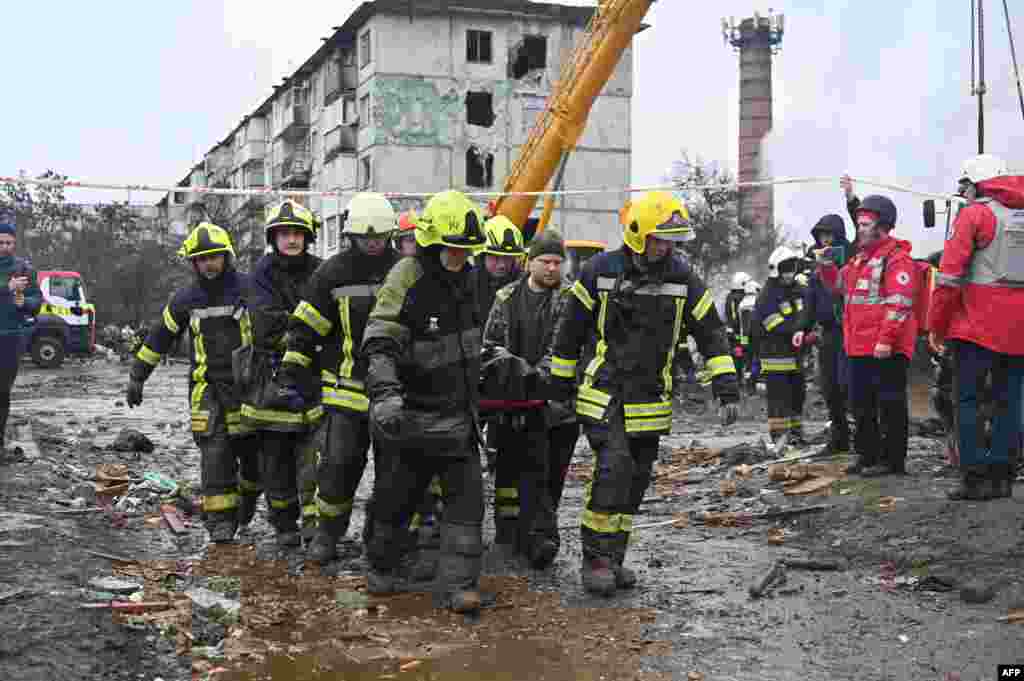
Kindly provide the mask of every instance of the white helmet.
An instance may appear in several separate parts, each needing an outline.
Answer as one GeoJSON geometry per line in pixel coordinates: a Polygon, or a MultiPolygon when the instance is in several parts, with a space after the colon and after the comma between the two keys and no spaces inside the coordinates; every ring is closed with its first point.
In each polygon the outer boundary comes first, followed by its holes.
{"type": "Polygon", "coordinates": [[[793,259],[799,259],[800,255],[797,251],[786,246],[778,246],[772,253],[769,259],[769,277],[779,277],[778,268],[779,264],[785,261],[793,259]]]}
{"type": "Polygon", "coordinates": [[[974,184],[997,177],[1009,174],[1009,170],[1005,161],[992,154],[982,154],[966,159],[962,165],[958,181],[967,180],[974,184]]]}
{"type": "Polygon", "coordinates": [[[755,280],[749,279],[744,286],[744,290],[747,295],[757,295],[760,290],[760,286],[755,280]]]}
{"type": "Polygon", "coordinates": [[[358,193],[350,200],[345,213],[345,232],[349,234],[380,237],[387,237],[397,229],[397,216],[391,203],[383,194],[375,193],[358,193]]]}
{"type": "Polygon", "coordinates": [[[752,279],[746,272],[739,271],[734,274],[732,280],[732,290],[744,290],[746,283],[752,279]]]}

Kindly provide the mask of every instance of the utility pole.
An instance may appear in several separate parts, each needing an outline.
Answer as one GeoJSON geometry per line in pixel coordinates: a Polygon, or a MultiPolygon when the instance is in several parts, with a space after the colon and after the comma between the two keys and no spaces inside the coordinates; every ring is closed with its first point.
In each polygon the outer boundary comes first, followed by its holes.
{"type": "Polygon", "coordinates": [[[977,12],[975,12],[975,0],[971,1],[971,32],[972,54],[972,94],[978,98],[978,154],[984,154],[984,97],[986,90],[984,71],[984,0],[977,0],[977,12]],[[975,32],[977,35],[977,68],[978,78],[976,87],[974,82],[975,32]],[[977,27],[975,31],[975,14],[977,19],[977,27]]]}

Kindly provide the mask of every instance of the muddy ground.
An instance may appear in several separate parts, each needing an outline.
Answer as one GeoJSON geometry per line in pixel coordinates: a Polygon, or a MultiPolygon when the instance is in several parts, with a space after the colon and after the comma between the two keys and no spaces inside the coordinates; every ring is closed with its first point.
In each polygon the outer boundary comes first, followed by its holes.
{"type": "MultiPolygon", "coordinates": [[[[187,429],[185,365],[163,365],[147,384],[145,405],[130,412],[121,401],[127,365],[97,361],[44,372],[25,364],[16,384],[8,443],[24,451],[0,460],[0,679],[238,679],[393,679],[455,681],[466,679],[993,679],[997,663],[1024,662],[1024,624],[998,620],[1023,605],[1024,492],[996,502],[952,504],[943,494],[956,483],[934,437],[912,437],[908,477],[870,480],[834,475],[840,466],[821,466],[804,486],[820,488],[812,495],[787,494],[763,463],[778,456],[758,446],[766,433],[761,398],[748,398],[741,423],[723,431],[698,402],[688,402],[671,437],[664,439],[657,475],[641,510],[628,560],[640,574],[641,588],[601,601],[580,592],[577,521],[591,453],[581,438],[561,514],[563,549],[553,568],[539,573],[488,557],[486,584],[497,600],[474,621],[433,610],[427,594],[367,599],[358,546],[348,544],[341,560],[323,569],[303,562],[301,553],[280,554],[262,517],[239,543],[208,551],[197,516],[179,535],[158,519],[161,500],[187,508],[199,480],[198,455],[187,429]],[[753,600],[747,589],[782,558],[836,560],[838,571],[787,570],[785,581],[753,600]],[[91,497],[99,464],[122,464],[134,481],[122,497],[91,497]],[[111,451],[110,446],[124,427],[137,428],[156,444],[152,453],[111,451]],[[141,615],[81,607],[130,598],[143,603],[141,615]],[[177,497],[162,496],[158,484],[141,481],[146,472],[157,472],[179,483],[177,497]],[[89,583],[99,576],[126,579],[137,585],[89,583]],[[784,512],[809,506],[817,512],[785,516],[784,512]]],[[[823,431],[822,405],[811,394],[809,434],[823,431]]],[[[914,390],[915,416],[927,419],[926,389],[914,390]]],[[[775,466],[775,478],[811,474],[775,466]]],[[[932,423],[918,421],[914,432],[931,432],[932,423]]]]}

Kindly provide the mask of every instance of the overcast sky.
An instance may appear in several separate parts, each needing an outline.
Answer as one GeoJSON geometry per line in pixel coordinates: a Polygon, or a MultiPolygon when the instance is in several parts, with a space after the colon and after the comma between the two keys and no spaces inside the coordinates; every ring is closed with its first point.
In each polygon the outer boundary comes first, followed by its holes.
{"type": "MultiPolygon", "coordinates": [[[[633,183],[657,183],[683,151],[735,167],[738,106],[738,57],[721,40],[721,16],[742,17],[771,8],[786,15],[786,36],[774,64],[775,112],[767,151],[776,176],[856,175],[883,178],[929,191],[951,191],[960,162],[976,151],[976,100],[970,97],[969,0],[861,0],[844,4],[833,0],[771,0],[760,4],[744,0],[661,0],[647,18],[652,27],[637,38],[633,153],[633,183]]],[[[292,0],[286,4],[246,0],[150,2],[128,0],[76,3],[17,2],[5,7],[3,51],[7,58],[0,152],[0,175],[55,169],[77,179],[173,184],[269,92],[271,87],[308,57],[358,3],[351,0],[292,0]]],[[[986,2],[987,150],[1005,155],[1013,168],[1024,169],[1024,125],[1014,88],[1002,2],[986,2]]],[[[776,190],[776,217],[801,235],[825,212],[843,212],[839,188],[831,184],[776,190]]],[[[919,198],[893,195],[902,214],[898,232],[915,242],[915,254],[941,246],[942,235],[922,229],[919,198]]],[[[1018,49],[1024,58],[1024,8],[1014,9],[1010,2],[1018,49]]],[[[124,195],[76,192],[74,200],[125,199],[124,195]]],[[[133,196],[133,202],[159,199],[159,195],[133,196]]]]}

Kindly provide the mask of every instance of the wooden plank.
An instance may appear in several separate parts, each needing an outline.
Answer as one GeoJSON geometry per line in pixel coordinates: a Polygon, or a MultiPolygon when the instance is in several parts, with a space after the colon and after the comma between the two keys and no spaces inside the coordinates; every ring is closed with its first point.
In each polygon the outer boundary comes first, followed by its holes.
{"type": "Polygon", "coordinates": [[[179,535],[189,532],[183,521],[176,506],[165,504],[161,506],[161,514],[171,531],[176,534],[179,535]]]}

